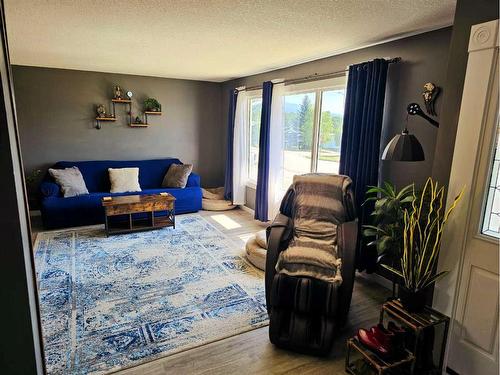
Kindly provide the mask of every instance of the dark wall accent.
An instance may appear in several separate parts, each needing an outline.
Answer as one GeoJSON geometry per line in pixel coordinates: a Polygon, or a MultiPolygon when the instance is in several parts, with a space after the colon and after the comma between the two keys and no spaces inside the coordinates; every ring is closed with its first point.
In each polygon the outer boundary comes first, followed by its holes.
{"type": "MultiPolygon", "coordinates": [[[[359,50],[286,68],[225,82],[223,88],[224,92],[222,109],[223,113],[227,113],[227,101],[225,93],[231,88],[243,85],[250,86],[258,85],[267,80],[282,78],[287,79],[305,76],[316,73],[321,74],[345,69],[348,65],[381,57],[401,57],[403,62],[391,64],[389,68],[384,115],[384,121],[381,142],[382,148],[397,133],[403,130],[407,104],[411,102],[419,102],[424,108],[421,94],[423,90],[423,84],[430,81],[442,87],[444,93],[448,90],[445,84],[448,51],[451,35],[451,27],[434,31],[359,50]]],[[[421,185],[431,174],[434,156],[435,143],[438,130],[422,119],[410,117],[409,128],[418,138],[421,142],[427,159],[423,162],[409,163],[381,161],[381,178],[392,182],[399,186],[414,182],[421,185]]],[[[438,98],[436,105],[438,116],[442,112],[441,98],[438,98]]],[[[255,190],[249,188],[246,195],[251,197],[255,190]]],[[[252,207],[253,199],[247,199],[247,206],[252,207]]]]}
{"type": "Polygon", "coordinates": [[[25,169],[28,173],[37,168],[45,168],[59,160],[94,160],[105,159],[128,160],[150,158],[177,157],[184,162],[194,164],[194,170],[201,175],[203,186],[221,186],[223,182],[224,160],[222,142],[224,128],[221,118],[221,85],[217,83],[117,74],[46,68],[14,66],[13,70],[21,144],[25,169]],[[117,122],[102,122],[102,129],[95,130],[95,103],[104,103],[110,109],[113,84],[119,84],[126,90],[131,90],[134,95],[133,112],[142,109],[142,100],[149,96],[159,100],[162,105],[163,116],[149,116],[150,127],[146,128],[131,128],[127,126],[126,105],[117,105],[117,122]]]}
{"type": "Polygon", "coordinates": [[[443,112],[441,118],[439,133],[436,142],[434,163],[432,169],[432,176],[443,184],[448,185],[450,174],[455,142],[464,83],[468,56],[468,46],[471,26],[477,24],[493,20],[499,18],[499,0],[457,0],[454,25],[450,46],[449,59],[445,84],[446,88],[442,103],[443,112]]]}
{"type": "Polygon", "coordinates": [[[2,323],[0,346],[0,373],[5,374],[43,374],[43,362],[41,354],[41,339],[38,321],[39,317],[36,301],[37,295],[33,264],[33,255],[28,225],[29,221],[24,189],[18,136],[15,122],[16,118],[12,90],[10,68],[8,59],[3,2],[0,2],[0,79],[1,83],[0,98],[0,169],[2,176],[0,187],[0,203],[2,210],[0,217],[0,300],[2,304],[0,311],[0,319],[2,323]]]}

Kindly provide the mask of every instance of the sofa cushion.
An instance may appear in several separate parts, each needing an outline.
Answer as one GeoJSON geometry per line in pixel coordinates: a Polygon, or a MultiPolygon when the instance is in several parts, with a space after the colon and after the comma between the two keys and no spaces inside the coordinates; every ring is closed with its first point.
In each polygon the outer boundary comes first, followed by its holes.
{"type": "Polygon", "coordinates": [[[64,198],[87,194],[89,193],[86,186],[82,175],[80,171],[77,167],[69,167],[71,168],[59,169],[48,169],[49,173],[60,187],[63,194],[64,198]]]}
{"type": "Polygon", "coordinates": [[[191,164],[172,164],[169,168],[164,178],[161,187],[177,188],[182,188],[186,187],[187,181],[193,167],[191,164]]]}
{"type": "Polygon", "coordinates": [[[112,168],[108,168],[110,182],[111,184],[110,193],[136,192],[142,191],[139,182],[139,168],[122,168],[116,169],[112,168]]]}

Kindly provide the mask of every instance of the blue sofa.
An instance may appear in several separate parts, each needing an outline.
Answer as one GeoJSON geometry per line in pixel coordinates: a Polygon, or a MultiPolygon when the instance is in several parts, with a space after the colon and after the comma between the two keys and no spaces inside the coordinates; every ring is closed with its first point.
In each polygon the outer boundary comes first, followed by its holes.
{"type": "Polygon", "coordinates": [[[39,189],[41,200],[41,210],[43,226],[49,229],[104,223],[104,213],[101,203],[101,198],[105,196],[115,196],[137,194],[156,194],[162,192],[168,192],[176,198],[175,208],[176,214],[183,213],[195,212],[201,209],[202,201],[202,193],[200,181],[200,177],[194,173],[190,174],[185,188],[161,188],[162,181],[171,164],[182,164],[177,158],[130,161],[80,161],[76,162],[62,161],[56,163],[52,168],[61,169],[74,166],[78,167],[82,174],[88,190],[90,194],[73,197],[63,198],[60,188],[54,181],[52,177],[47,173],[41,183],[39,189]],[[110,193],[110,183],[108,173],[108,168],[125,168],[128,167],[139,167],[139,180],[142,191],[135,193],[110,193]]]}

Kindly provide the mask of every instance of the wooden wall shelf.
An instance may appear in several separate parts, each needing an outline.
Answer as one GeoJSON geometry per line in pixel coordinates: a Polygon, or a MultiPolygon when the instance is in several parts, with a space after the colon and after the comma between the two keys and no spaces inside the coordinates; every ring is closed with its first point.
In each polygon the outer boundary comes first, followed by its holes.
{"type": "Polygon", "coordinates": [[[162,111],[142,111],[143,116],[141,117],[143,122],[139,123],[133,122],[135,118],[133,118],[132,111],[132,100],[123,98],[111,98],[112,106],[112,111],[113,117],[95,117],[96,122],[95,127],[97,129],[101,129],[100,121],[116,121],[116,117],[115,104],[128,104],[128,108],[127,115],[129,118],[128,122],[128,126],[131,127],[143,128],[148,127],[149,123],[148,122],[148,115],[162,115],[162,111]]]}

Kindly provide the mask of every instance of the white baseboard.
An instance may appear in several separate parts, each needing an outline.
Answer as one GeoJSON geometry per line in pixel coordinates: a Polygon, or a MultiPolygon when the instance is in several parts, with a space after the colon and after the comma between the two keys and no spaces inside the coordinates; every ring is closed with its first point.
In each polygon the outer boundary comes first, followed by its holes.
{"type": "Polygon", "coordinates": [[[252,214],[252,217],[255,213],[256,212],[252,209],[244,205],[239,205],[238,207],[244,211],[248,212],[248,213],[252,214]]]}

